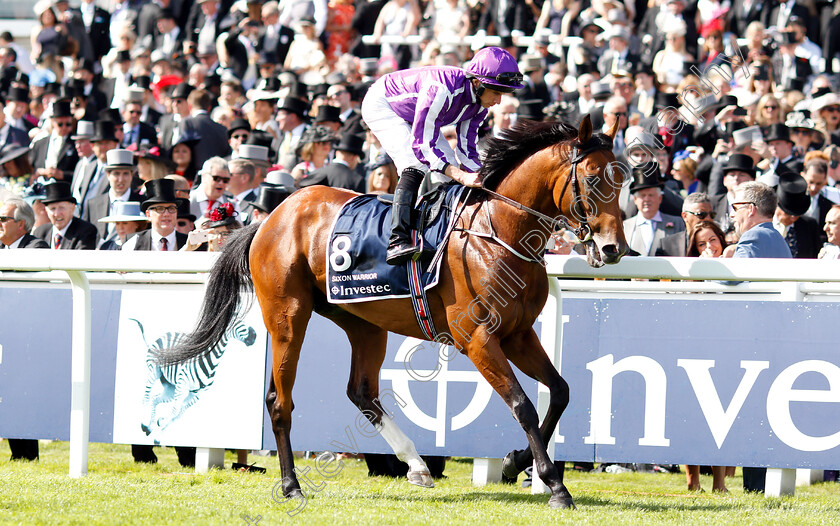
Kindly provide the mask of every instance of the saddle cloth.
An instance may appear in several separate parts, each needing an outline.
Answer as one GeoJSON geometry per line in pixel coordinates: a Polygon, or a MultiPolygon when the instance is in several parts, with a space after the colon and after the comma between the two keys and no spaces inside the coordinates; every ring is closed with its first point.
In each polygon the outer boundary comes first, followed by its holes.
{"type": "MultiPolygon", "coordinates": [[[[338,214],[331,231],[327,253],[327,289],[328,301],[335,304],[410,297],[410,292],[406,266],[391,266],[384,261],[390,235],[391,217],[391,206],[380,202],[376,195],[360,195],[347,202],[338,214]]],[[[441,258],[438,258],[434,268],[428,268],[438,248],[444,248],[450,225],[456,218],[453,213],[466,187],[456,184],[442,186],[422,198],[420,204],[420,224],[424,226],[422,237],[427,256],[420,260],[422,290],[428,290],[438,283],[441,258]]]]}

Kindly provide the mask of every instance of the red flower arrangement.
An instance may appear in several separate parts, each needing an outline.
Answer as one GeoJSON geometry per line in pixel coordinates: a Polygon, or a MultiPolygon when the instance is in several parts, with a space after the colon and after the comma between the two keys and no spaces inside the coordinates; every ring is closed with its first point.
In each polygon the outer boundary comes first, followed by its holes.
{"type": "Polygon", "coordinates": [[[210,221],[215,222],[222,221],[226,219],[231,217],[235,217],[237,213],[234,208],[233,204],[228,202],[219,205],[213,209],[209,217],[210,221]]]}

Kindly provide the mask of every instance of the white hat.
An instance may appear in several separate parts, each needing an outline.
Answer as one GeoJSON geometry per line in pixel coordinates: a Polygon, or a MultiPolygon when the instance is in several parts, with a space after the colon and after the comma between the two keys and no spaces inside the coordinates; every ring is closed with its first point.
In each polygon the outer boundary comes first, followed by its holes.
{"type": "Polygon", "coordinates": [[[816,114],[825,107],[835,105],[840,105],[840,96],[834,93],[828,93],[813,100],[811,104],[811,113],[816,114]]]}
{"type": "Polygon", "coordinates": [[[95,134],[95,126],[93,122],[81,120],[77,122],[77,129],[75,134],[71,138],[72,140],[87,139],[92,138],[95,134]]]}
{"type": "Polygon", "coordinates": [[[273,170],[267,174],[265,182],[266,184],[276,186],[282,186],[291,190],[296,189],[296,183],[293,177],[289,173],[282,170],[273,170]]]}
{"type": "Polygon", "coordinates": [[[104,223],[128,221],[147,221],[150,219],[140,212],[140,203],[133,201],[116,201],[112,203],[113,209],[111,214],[98,220],[98,222],[104,223]]]}
{"type": "Polygon", "coordinates": [[[105,170],[124,168],[132,169],[136,169],[134,162],[134,152],[126,149],[113,149],[106,152],[106,161],[105,170]]]}
{"type": "Polygon", "coordinates": [[[244,144],[239,147],[238,155],[238,159],[268,163],[268,157],[269,149],[265,146],[244,144]]]}

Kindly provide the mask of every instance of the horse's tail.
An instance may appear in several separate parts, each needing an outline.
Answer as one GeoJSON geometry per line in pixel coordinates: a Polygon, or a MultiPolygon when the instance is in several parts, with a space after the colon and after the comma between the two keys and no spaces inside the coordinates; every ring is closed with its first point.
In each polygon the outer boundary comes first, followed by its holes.
{"type": "Polygon", "coordinates": [[[212,348],[221,341],[228,328],[239,319],[237,313],[247,311],[247,305],[241,310],[241,293],[254,291],[250,273],[249,260],[250,247],[260,223],[255,223],[234,232],[224,246],[220,256],[211,269],[204,299],[195,329],[176,345],[168,349],[162,349],[157,358],[161,366],[185,362],[212,348]]]}

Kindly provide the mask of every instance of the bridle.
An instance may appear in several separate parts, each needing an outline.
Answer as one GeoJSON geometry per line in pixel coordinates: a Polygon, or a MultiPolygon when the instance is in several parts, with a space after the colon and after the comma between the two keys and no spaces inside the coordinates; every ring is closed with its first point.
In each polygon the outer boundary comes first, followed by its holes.
{"type": "Polygon", "coordinates": [[[580,190],[581,184],[577,175],[577,166],[590,154],[603,148],[595,142],[591,140],[585,143],[572,146],[570,158],[571,172],[562,189],[559,200],[561,204],[567,190],[571,185],[572,191],[572,206],[573,212],[578,206],[583,213],[579,214],[578,226],[574,227],[568,218],[562,215],[557,218],[553,218],[483,186],[481,188],[490,195],[518,209],[528,213],[544,221],[553,228],[557,223],[573,233],[583,244],[592,240],[592,230],[589,224],[589,213],[591,209],[580,190]]]}
{"type": "MultiPolygon", "coordinates": [[[[588,142],[573,144],[569,161],[571,165],[570,173],[561,191],[559,201],[562,205],[563,197],[570,185],[572,189],[572,209],[579,207],[583,213],[578,215],[583,219],[578,219],[578,226],[574,227],[568,218],[562,215],[553,218],[483,186],[480,189],[507,204],[536,217],[545,222],[547,227],[554,229],[555,225],[559,224],[570,231],[583,243],[593,243],[592,230],[589,224],[589,213],[591,209],[580,190],[581,184],[577,175],[577,166],[590,154],[604,148],[591,138],[588,142]]],[[[505,241],[498,237],[493,226],[491,215],[488,208],[487,215],[491,232],[481,232],[453,226],[452,230],[461,231],[479,237],[491,239],[507,249],[513,254],[523,260],[534,263],[539,263],[542,259],[528,256],[521,253],[505,241]]],[[[441,251],[434,258],[433,263],[439,258],[441,251]]],[[[459,216],[463,208],[455,213],[459,216]]],[[[466,198],[462,203],[466,204],[466,198]]]]}

